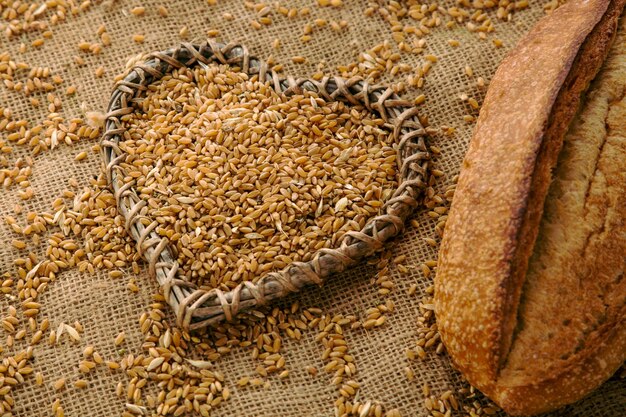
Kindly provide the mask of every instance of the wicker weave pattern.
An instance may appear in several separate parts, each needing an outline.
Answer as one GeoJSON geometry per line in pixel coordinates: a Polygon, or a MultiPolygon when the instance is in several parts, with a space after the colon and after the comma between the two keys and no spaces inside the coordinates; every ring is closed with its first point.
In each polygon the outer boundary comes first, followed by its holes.
{"type": "Polygon", "coordinates": [[[297,291],[307,284],[322,284],[324,279],[360,261],[382,247],[384,243],[402,231],[405,220],[418,205],[418,200],[426,186],[430,155],[426,140],[429,130],[424,128],[418,117],[417,109],[409,102],[401,99],[389,88],[372,86],[360,78],[344,79],[337,77],[326,77],[319,81],[309,79],[281,78],[262,61],[250,54],[245,46],[231,43],[226,45],[209,40],[199,45],[184,43],[178,48],[149,54],[145,61],[136,65],[123,80],[118,82],[110,99],[102,145],[108,180],[113,189],[120,213],[124,216],[126,229],[137,242],[137,249],[148,262],[150,274],[156,277],[169,303],[176,313],[178,325],[190,330],[200,328],[224,319],[229,320],[241,311],[255,307],[297,291]],[[371,218],[361,232],[346,232],[337,249],[320,249],[309,262],[294,262],[281,271],[267,274],[256,283],[244,282],[228,293],[215,288],[210,291],[203,290],[179,276],[178,265],[166,239],[155,233],[157,222],[149,218],[147,205],[135,192],[133,182],[123,183],[125,175],[119,164],[126,156],[118,145],[124,129],[119,118],[134,111],[133,102],[140,99],[147,86],[177,68],[205,65],[212,63],[229,64],[269,82],[276,91],[287,95],[296,94],[305,89],[314,91],[327,101],[342,101],[362,106],[382,116],[397,145],[400,185],[382,209],[383,214],[371,218]]]}

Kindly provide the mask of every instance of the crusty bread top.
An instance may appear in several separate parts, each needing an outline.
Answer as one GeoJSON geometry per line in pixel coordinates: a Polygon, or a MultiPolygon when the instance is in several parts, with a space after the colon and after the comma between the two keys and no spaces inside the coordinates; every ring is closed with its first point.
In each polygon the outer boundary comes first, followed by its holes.
{"type": "Polygon", "coordinates": [[[525,415],[548,411],[580,399],[608,378],[626,359],[626,188],[626,16],[623,16],[617,38],[601,71],[591,85],[583,107],[572,123],[566,136],[546,202],[537,240],[527,273],[518,314],[518,323],[511,349],[496,384],[488,390],[489,396],[511,414],[525,415]]]}
{"type": "Polygon", "coordinates": [[[587,48],[587,55],[579,57],[579,52],[609,8],[610,0],[574,0],[561,7],[549,17],[542,19],[501,64],[490,86],[462,169],[440,252],[440,260],[436,280],[436,309],[440,331],[454,362],[478,388],[493,384],[507,355],[517,320],[519,298],[549,182],[549,173],[556,160],[564,132],[579,104],[580,96],[602,61],[609,45],[600,39],[596,48],[587,48]],[[574,89],[566,91],[569,105],[574,109],[555,120],[550,117],[573,66],[582,59],[589,61],[577,68],[582,78],[570,78],[574,89]],[[549,138],[545,137],[551,126],[561,126],[549,138]]]}
{"type": "MultiPolygon", "coordinates": [[[[528,269],[520,304],[516,335],[498,383],[512,387],[555,378],[568,367],[576,366],[584,356],[591,354],[626,318],[626,279],[624,275],[626,264],[626,19],[622,19],[620,32],[603,67],[590,88],[582,110],[575,118],[566,136],[545,204],[539,233],[528,269]]],[[[621,362],[626,354],[623,350],[609,353],[618,356],[617,363],[621,362]]],[[[597,359],[610,363],[617,362],[606,357],[597,359]]]]}

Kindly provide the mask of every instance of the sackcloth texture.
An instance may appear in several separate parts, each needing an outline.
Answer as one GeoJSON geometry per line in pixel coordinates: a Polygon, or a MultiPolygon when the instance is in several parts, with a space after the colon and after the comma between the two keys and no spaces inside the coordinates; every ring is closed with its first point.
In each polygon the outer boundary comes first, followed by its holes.
{"type": "MultiPolygon", "coordinates": [[[[189,30],[189,40],[204,40],[209,29],[219,29],[218,40],[241,42],[262,59],[273,58],[285,66],[284,74],[307,77],[317,71],[317,63],[326,61],[325,72],[337,75],[336,67],[356,61],[359,54],[388,39],[393,46],[391,27],[379,16],[365,17],[368,1],[349,0],[341,8],[317,7],[317,2],[306,0],[288,1],[287,8],[311,7],[309,17],[281,18],[257,31],[249,25],[255,14],[241,1],[219,1],[215,6],[199,0],[177,1],[134,1],[94,2],[87,10],[52,27],[53,35],[42,47],[19,52],[20,42],[28,44],[40,35],[31,32],[13,39],[1,38],[0,48],[16,60],[48,68],[79,89],[76,95],[62,98],[65,117],[82,114],[81,108],[105,112],[115,75],[122,73],[129,58],[141,53],[166,49],[180,43],[179,32],[185,25],[189,30]],[[83,54],[87,65],[78,68],[72,57],[80,54],[76,46],[82,40],[97,41],[96,28],[104,22],[113,44],[98,55],[83,54]],[[336,33],[327,28],[314,33],[309,43],[300,42],[303,25],[317,18],[348,22],[347,29],[336,33]],[[128,13],[134,6],[145,6],[146,14],[141,18],[128,13]],[[162,4],[170,10],[167,18],[159,17],[155,9],[162,4]],[[290,58],[296,54],[308,58],[305,64],[293,64],[290,58]],[[106,70],[102,78],[94,77],[94,70],[101,65],[106,70]],[[144,44],[133,42],[133,34],[145,34],[144,44]],[[226,11],[235,17],[231,22],[221,18],[226,11]],[[272,41],[279,37],[282,47],[273,49],[272,41]]],[[[143,339],[138,322],[139,316],[150,308],[151,297],[159,288],[144,267],[135,280],[140,289],[136,294],[127,289],[127,279],[111,279],[106,271],[96,270],[95,274],[81,273],[75,267],[61,272],[40,297],[42,306],[38,319],[49,318],[51,326],[78,321],[85,327],[79,344],[65,340],[54,347],[42,342],[34,348],[33,370],[44,373],[45,383],[37,386],[32,376],[12,392],[15,402],[12,414],[19,417],[52,416],[51,404],[60,397],[66,416],[114,416],[123,413],[125,400],[115,394],[117,382],[127,383],[129,378],[123,371],[113,372],[101,366],[85,377],[91,385],[86,389],[69,388],[57,393],[51,383],[60,378],[79,378],[78,365],[85,345],[94,345],[105,358],[120,358],[113,341],[119,332],[126,332],[126,349],[140,353],[143,339]]],[[[481,76],[488,82],[506,52],[544,14],[543,2],[531,2],[530,7],[514,12],[510,23],[497,20],[494,9],[490,11],[496,31],[483,40],[463,26],[434,28],[426,38],[425,52],[438,57],[422,89],[409,89],[403,97],[411,98],[423,93],[428,98],[421,108],[433,128],[445,125],[457,128],[453,135],[437,135],[431,139],[442,150],[433,165],[446,173],[436,187],[450,185],[459,169],[474,124],[463,121],[463,116],[477,113],[459,98],[462,93],[481,101],[487,89],[477,87],[476,79],[481,76]],[[459,47],[450,47],[448,39],[460,40],[459,47]],[[502,40],[502,48],[493,46],[493,38],[502,40]],[[465,73],[466,64],[474,70],[471,77],[465,73]]],[[[424,360],[408,361],[404,352],[416,344],[418,305],[433,281],[414,268],[407,273],[390,271],[395,287],[390,296],[396,304],[385,325],[371,330],[346,331],[346,340],[358,368],[359,400],[380,402],[387,409],[398,408],[404,416],[427,416],[421,386],[427,383],[435,394],[467,388],[467,384],[451,366],[447,355],[430,352],[424,360]],[[415,380],[408,381],[404,373],[407,365],[415,372],[415,380]],[[412,284],[417,284],[417,293],[409,297],[406,292],[412,284]]],[[[215,362],[214,367],[225,375],[225,385],[230,387],[231,397],[210,412],[215,416],[333,416],[337,392],[324,371],[312,378],[304,369],[308,364],[322,369],[323,346],[314,340],[316,332],[310,331],[299,341],[286,340],[283,349],[290,375],[286,380],[270,375],[268,387],[237,389],[237,377],[253,374],[256,363],[245,348],[235,349],[215,362]]],[[[60,146],[35,157],[31,185],[35,193],[32,199],[22,201],[15,186],[2,190],[0,216],[14,215],[13,206],[21,203],[24,213],[50,211],[52,201],[61,196],[71,176],[83,186],[103,169],[100,154],[91,150],[96,141],[81,140],[72,146],[60,146]],[[73,156],[84,150],[89,156],[79,163],[73,156]]],[[[302,307],[318,307],[326,313],[363,315],[364,310],[386,302],[371,282],[376,270],[366,264],[330,278],[323,288],[311,287],[280,302],[287,305],[298,299],[302,307]]],[[[582,401],[549,416],[622,417],[626,409],[626,382],[616,376],[582,401]]],[[[408,264],[419,264],[427,259],[436,259],[436,249],[425,243],[425,237],[436,237],[435,224],[424,209],[414,213],[420,227],[408,227],[392,245],[393,256],[406,255],[408,264]]],[[[34,109],[23,95],[0,87],[0,105],[10,108],[15,116],[39,124],[47,115],[46,104],[34,109]]],[[[7,224],[0,221],[0,273],[16,274],[13,259],[24,255],[10,245],[16,236],[7,224]]],[[[423,54],[402,54],[401,62],[414,66],[424,64],[423,54]]],[[[10,161],[30,155],[27,147],[15,146],[10,161]]],[[[4,296],[0,302],[3,311],[20,302],[4,296]]],[[[379,84],[394,83],[401,79],[385,73],[379,84]]],[[[462,403],[489,403],[479,395],[462,403]]],[[[439,5],[453,8],[458,2],[446,0],[439,5]]],[[[26,345],[16,342],[15,348],[4,348],[5,354],[26,345]]],[[[37,252],[42,256],[46,237],[37,252]]]]}

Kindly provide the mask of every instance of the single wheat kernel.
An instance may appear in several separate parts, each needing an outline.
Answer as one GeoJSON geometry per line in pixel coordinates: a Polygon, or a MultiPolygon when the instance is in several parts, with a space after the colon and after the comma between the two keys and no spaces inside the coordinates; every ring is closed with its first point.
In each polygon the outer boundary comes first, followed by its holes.
{"type": "Polygon", "coordinates": [[[125,339],[125,332],[121,331],[116,337],[114,341],[115,346],[119,346],[124,343],[125,339]]]}
{"type": "Polygon", "coordinates": [[[58,391],[64,388],[65,386],[66,381],[65,378],[61,378],[56,381],[55,381],[53,385],[54,389],[58,391]]]}
{"type": "Polygon", "coordinates": [[[80,379],[74,382],[74,386],[77,388],[82,389],[86,388],[89,384],[88,385],[88,381],[80,379]]]}
{"type": "Polygon", "coordinates": [[[136,16],[143,16],[145,13],[145,7],[138,6],[136,7],[135,7],[130,10],[131,14],[135,15],[136,16]]]}

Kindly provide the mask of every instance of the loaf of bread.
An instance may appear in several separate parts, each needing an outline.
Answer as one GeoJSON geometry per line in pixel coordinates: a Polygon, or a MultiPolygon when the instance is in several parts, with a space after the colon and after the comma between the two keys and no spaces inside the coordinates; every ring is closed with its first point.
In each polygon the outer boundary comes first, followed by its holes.
{"type": "Polygon", "coordinates": [[[626,18],[620,19],[626,0],[571,0],[536,25],[509,54],[495,74],[482,107],[461,172],[442,243],[435,283],[435,310],[442,339],[453,362],[467,379],[511,415],[530,415],[548,411],[579,400],[611,376],[626,359],[626,89],[626,18]]]}

